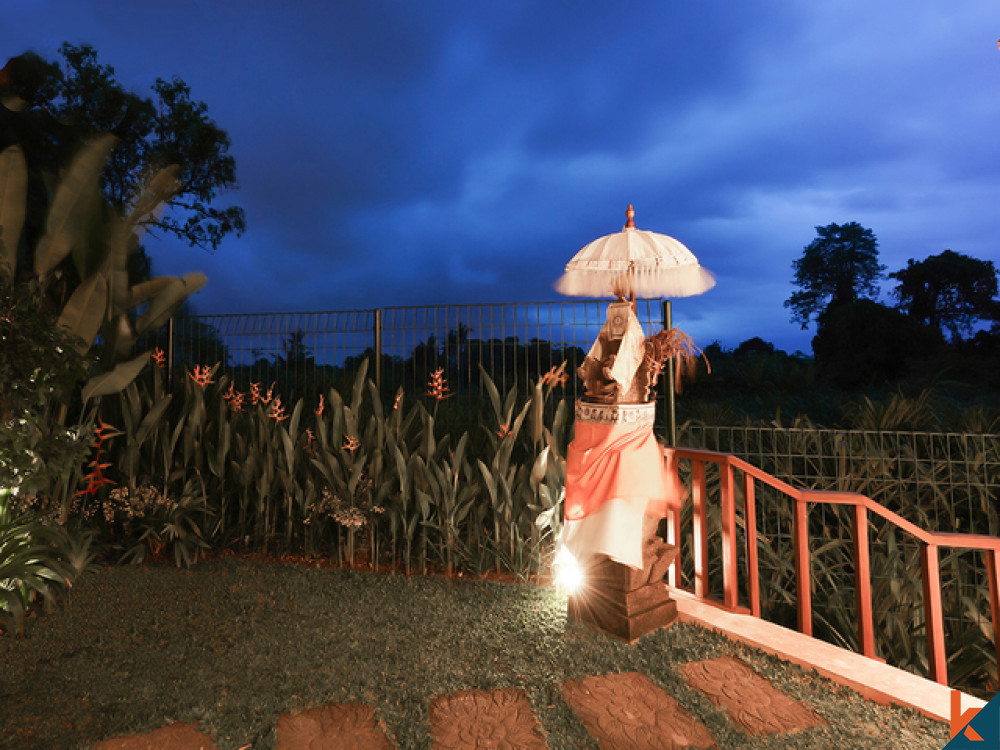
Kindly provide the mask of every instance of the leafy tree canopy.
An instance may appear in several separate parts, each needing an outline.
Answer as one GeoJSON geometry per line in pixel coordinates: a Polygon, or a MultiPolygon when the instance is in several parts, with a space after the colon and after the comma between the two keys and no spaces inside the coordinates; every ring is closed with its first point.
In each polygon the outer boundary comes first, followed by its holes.
{"type": "Polygon", "coordinates": [[[898,280],[899,284],[893,292],[899,308],[912,318],[936,328],[947,330],[953,342],[971,333],[976,323],[983,320],[991,320],[996,316],[998,287],[997,270],[993,262],[980,260],[948,249],[922,261],[908,260],[906,268],[890,273],[889,277],[898,280]]]}
{"type": "Polygon", "coordinates": [[[213,252],[229,233],[242,234],[246,220],[241,207],[217,207],[219,193],[236,187],[235,159],[227,153],[231,144],[227,133],[210,120],[206,104],[192,99],[189,85],[175,76],[169,82],[159,77],[152,87],[153,98],[126,91],[115,77],[115,68],[99,63],[94,47],[64,43],[60,49],[61,62],[48,62],[30,52],[10,60],[0,72],[0,150],[14,143],[20,144],[34,173],[30,212],[44,216],[44,206],[37,206],[39,194],[44,197],[44,181],[52,178],[84,141],[99,133],[113,133],[119,140],[103,177],[102,188],[107,201],[123,215],[129,211],[154,173],[170,164],[181,164],[182,188],[151,227],[213,252]]]}
{"type": "Polygon", "coordinates": [[[840,225],[834,223],[816,228],[818,235],[804,250],[802,256],[792,264],[795,274],[793,283],[799,287],[783,305],[792,310],[792,321],[800,324],[804,330],[814,316],[820,322],[830,311],[861,298],[873,299],[878,293],[877,282],[886,268],[878,263],[878,242],[872,231],[855,222],[840,225]]]}

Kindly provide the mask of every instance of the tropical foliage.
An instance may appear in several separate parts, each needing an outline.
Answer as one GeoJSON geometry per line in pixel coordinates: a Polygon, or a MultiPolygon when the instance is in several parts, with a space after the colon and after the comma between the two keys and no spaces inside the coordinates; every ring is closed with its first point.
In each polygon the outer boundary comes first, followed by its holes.
{"type": "MultiPolygon", "coordinates": [[[[94,432],[101,397],[120,392],[144,370],[150,355],[133,356],[138,336],[161,327],[187,296],[206,282],[202,273],[129,285],[127,264],[152,213],[178,189],[176,168],[167,168],[153,176],[124,220],[101,204],[99,177],[115,139],[103,135],[87,143],[73,159],[51,196],[44,231],[32,249],[33,267],[24,267],[22,254],[29,181],[23,150],[15,144],[0,153],[0,299],[3,303],[0,330],[3,358],[0,362],[0,506],[3,527],[0,551],[0,613],[19,632],[25,610],[39,596],[50,604],[61,586],[67,586],[89,560],[89,532],[70,533],[65,527],[81,495],[76,490],[91,434],[95,434],[98,452],[91,462],[82,494],[93,494],[109,481],[102,473],[110,464],[101,460],[106,425],[94,432]],[[68,261],[80,280],[63,306],[53,309],[49,287],[63,278],[68,261]],[[70,568],[59,562],[67,546],[81,553],[70,568]],[[50,513],[61,526],[48,526],[33,515],[37,509],[50,513]],[[91,348],[100,342],[96,374],[90,374],[91,348]]],[[[190,526],[171,516],[167,533],[190,526]]],[[[191,555],[185,546],[174,545],[179,560],[191,555]]]]}
{"type": "Polygon", "coordinates": [[[567,406],[561,400],[548,422],[545,405],[553,399],[554,374],[535,384],[524,399],[513,389],[501,396],[487,374],[482,376],[488,409],[459,435],[441,433],[439,408],[447,397],[447,385],[440,372],[432,377],[425,403],[408,404],[402,392],[385,404],[362,366],[346,399],[334,388],[321,396],[318,409],[306,409],[304,398],[287,407],[272,387],[255,383],[244,393],[219,369],[197,366],[175,393],[167,393],[160,368],[102,404],[102,425],[88,479],[91,491],[77,497],[72,513],[94,520],[126,560],[138,561],[170,552],[178,564],[188,564],[207,546],[285,554],[323,555],[351,565],[364,561],[369,564],[481,574],[490,569],[528,575],[541,571],[562,517],[557,511],[564,487],[567,406]]]}

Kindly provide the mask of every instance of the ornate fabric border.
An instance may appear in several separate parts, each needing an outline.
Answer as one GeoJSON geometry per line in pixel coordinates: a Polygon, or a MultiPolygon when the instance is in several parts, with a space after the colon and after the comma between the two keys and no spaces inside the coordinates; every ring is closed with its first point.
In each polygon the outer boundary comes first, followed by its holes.
{"type": "Polygon", "coordinates": [[[577,399],[575,406],[575,419],[591,423],[612,425],[619,424],[641,425],[646,424],[653,425],[655,421],[655,402],[633,404],[605,404],[589,403],[577,399]]]}

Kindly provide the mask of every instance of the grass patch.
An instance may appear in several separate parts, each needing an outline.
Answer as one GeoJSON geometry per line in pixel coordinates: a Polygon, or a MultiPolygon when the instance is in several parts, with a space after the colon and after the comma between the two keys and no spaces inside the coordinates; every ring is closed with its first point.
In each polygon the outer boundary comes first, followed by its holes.
{"type": "Polygon", "coordinates": [[[676,698],[713,733],[720,747],[771,748],[939,748],[948,740],[948,727],[907,709],[880,707],[821,677],[692,625],[677,625],[650,635],[632,647],[565,620],[565,600],[548,588],[495,582],[378,574],[229,558],[206,560],[184,571],[165,566],[107,567],[81,578],[61,610],[28,622],[27,638],[0,638],[0,748],[84,748],[105,737],[148,731],[172,721],[199,721],[223,749],[275,747],[276,714],[327,702],[362,701],[372,704],[400,748],[430,748],[426,711],[433,696],[459,690],[517,686],[526,690],[551,748],[597,748],[562,697],[561,682],[601,673],[639,670],[676,698]],[[783,737],[752,739],[740,732],[706,699],[686,685],[676,668],[681,664],[722,655],[738,656],[792,697],[818,711],[830,725],[783,737]]]}

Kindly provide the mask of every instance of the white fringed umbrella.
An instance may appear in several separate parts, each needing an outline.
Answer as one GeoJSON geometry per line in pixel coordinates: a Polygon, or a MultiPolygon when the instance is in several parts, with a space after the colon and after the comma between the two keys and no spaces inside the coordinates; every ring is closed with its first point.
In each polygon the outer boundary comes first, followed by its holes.
{"type": "Polygon", "coordinates": [[[713,275],[701,266],[692,252],[679,241],[666,235],[636,229],[634,223],[634,209],[630,203],[627,213],[627,223],[621,232],[602,237],[588,244],[567,263],[564,274],[554,284],[556,291],[571,296],[589,296],[596,297],[614,295],[616,286],[629,296],[658,297],[683,297],[701,294],[716,284],[713,275]]]}

